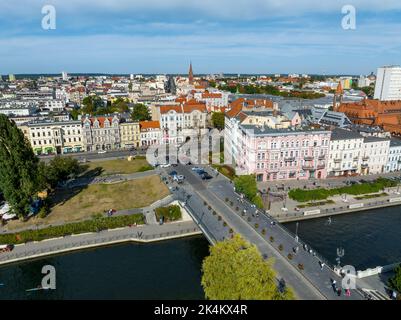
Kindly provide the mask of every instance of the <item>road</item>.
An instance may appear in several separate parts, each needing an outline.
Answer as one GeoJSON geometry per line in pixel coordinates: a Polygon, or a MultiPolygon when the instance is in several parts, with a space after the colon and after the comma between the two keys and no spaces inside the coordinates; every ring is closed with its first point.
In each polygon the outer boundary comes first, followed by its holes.
{"type": "MultiPolygon", "coordinates": [[[[215,209],[227,224],[246,239],[257,246],[262,255],[275,258],[274,266],[280,278],[284,278],[287,284],[293,288],[298,298],[306,300],[335,299],[347,300],[352,299],[362,299],[361,295],[356,291],[352,293],[351,297],[339,296],[332,290],[331,279],[335,279],[337,283],[341,283],[341,278],[326,265],[321,269],[319,262],[324,260],[316,254],[302,249],[302,244],[296,242],[293,236],[284,229],[272,218],[263,214],[256,215],[256,209],[252,208],[246,201],[242,202],[234,191],[231,183],[220,175],[207,182],[202,181],[198,175],[191,170],[189,166],[179,165],[173,169],[186,177],[186,181],[179,190],[184,189],[186,193],[199,198],[212,206],[212,210],[208,210],[201,204],[197,211],[202,211],[203,219],[210,230],[220,223],[213,216],[211,212],[215,209]],[[300,248],[295,255],[292,250],[296,245],[300,248]],[[293,259],[289,261],[287,257],[288,253],[293,253],[293,259]],[[234,202],[232,206],[224,200],[227,198],[234,202]],[[298,264],[305,266],[303,271],[298,270],[298,264]],[[270,236],[274,236],[274,243],[270,242],[270,236]],[[281,252],[278,248],[280,244],[284,247],[281,252]],[[262,234],[262,229],[266,229],[266,235],[262,234]],[[244,208],[246,212],[244,218],[242,215],[244,208]],[[255,222],[260,226],[256,230],[255,222]]],[[[208,168],[209,173],[217,175],[212,169],[208,168]]]]}

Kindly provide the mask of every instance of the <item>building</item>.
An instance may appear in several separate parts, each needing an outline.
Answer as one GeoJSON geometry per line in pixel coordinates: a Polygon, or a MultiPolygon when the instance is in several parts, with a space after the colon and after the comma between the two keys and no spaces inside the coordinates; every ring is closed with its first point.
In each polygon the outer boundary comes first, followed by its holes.
{"type": "Polygon", "coordinates": [[[330,147],[328,165],[328,176],[343,176],[360,174],[361,170],[360,168],[362,149],[363,151],[363,145],[364,137],[357,132],[338,128],[332,130],[330,143],[330,147]]]}
{"type": "Polygon", "coordinates": [[[381,101],[388,101],[401,100],[401,66],[386,66],[384,67],[378,68],[377,75],[375,90],[374,95],[374,99],[377,99],[381,101]]]}
{"type": "Polygon", "coordinates": [[[158,114],[157,119],[160,119],[160,126],[163,135],[162,140],[162,144],[172,144],[177,146],[192,138],[204,135],[207,131],[207,119],[208,115],[205,103],[200,103],[194,100],[191,100],[187,102],[179,105],[170,106],[172,105],[160,106],[156,109],[158,114]]]}
{"type": "Polygon", "coordinates": [[[140,147],[140,143],[141,135],[139,122],[125,121],[127,122],[121,122],[120,125],[120,132],[121,148],[136,148],[140,147]]]}
{"type": "Polygon", "coordinates": [[[388,156],[390,148],[390,138],[382,138],[371,136],[369,137],[365,137],[363,141],[363,147],[361,151],[362,155],[361,164],[361,175],[385,173],[386,165],[388,161],[388,156]]]}
{"type": "Polygon", "coordinates": [[[192,67],[192,63],[190,63],[190,65],[188,75],[188,80],[190,85],[193,85],[194,81],[194,76],[192,67]]]}
{"type": "Polygon", "coordinates": [[[257,181],[270,181],[299,179],[324,179],[327,175],[327,164],[331,132],[323,130],[286,128],[288,129],[272,129],[264,126],[246,125],[241,124],[238,128],[239,132],[236,136],[239,138],[236,146],[237,150],[235,162],[237,174],[255,174],[257,181]]]}
{"type": "Polygon", "coordinates": [[[68,76],[67,72],[63,71],[62,74],[62,80],[64,81],[68,81],[68,76]]]}
{"type": "Polygon", "coordinates": [[[82,123],[79,121],[65,121],[61,122],[53,121],[41,121],[37,122],[31,122],[21,128],[25,128],[25,133],[29,138],[34,153],[38,155],[45,154],[62,154],[74,152],[80,152],[85,150],[84,147],[82,131],[82,123]]]}
{"type": "Polygon", "coordinates": [[[341,103],[338,107],[336,111],[345,113],[350,120],[355,124],[373,126],[377,126],[394,135],[401,135],[401,101],[383,101],[366,99],[358,102],[341,103]]]}
{"type": "Polygon", "coordinates": [[[17,79],[16,78],[14,74],[9,74],[8,78],[9,80],[9,82],[13,82],[17,79]]]}
{"type": "Polygon", "coordinates": [[[83,139],[86,152],[87,151],[112,150],[120,149],[121,144],[119,124],[120,120],[117,115],[106,117],[105,116],[97,117],[82,117],[83,133],[83,139]]]}
{"type": "Polygon", "coordinates": [[[389,148],[388,157],[387,163],[385,168],[385,172],[392,172],[401,170],[401,140],[395,139],[391,139],[389,148]]]}
{"type": "Polygon", "coordinates": [[[160,124],[159,121],[141,121],[140,123],[139,121],[140,129],[140,134],[141,146],[144,147],[148,147],[146,146],[161,144],[162,138],[162,132],[160,128],[160,124]]]}

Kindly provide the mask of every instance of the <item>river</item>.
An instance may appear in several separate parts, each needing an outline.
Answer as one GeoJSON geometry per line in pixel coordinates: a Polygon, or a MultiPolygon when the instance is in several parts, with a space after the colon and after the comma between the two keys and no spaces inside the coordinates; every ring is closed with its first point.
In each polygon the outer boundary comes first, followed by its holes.
{"type": "Polygon", "coordinates": [[[149,244],[126,244],[104,247],[41,259],[8,266],[0,267],[0,299],[204,299],[204,294],[200,283],[201,279],[201,264],[204,257],[208,255],[208,241],[202,237],[192,237],[149,244]],[[42,275],[41,270],[44,265],[53,265],[56,270],[56,290],[46,290],[26,292],[26,289],[34,288],[41,284],[42,275]]]}
{"type": "MultiPolygon", "coordinates": [[[[344,255],[341,259],[341,264],[344,265],[348,264],[352,265],[358,270],[401,262],[401,206],[397,206],[333,216],[330,224],[327,218],[322,218],[310,220],[300,221],[298,227],[298,236],[333,264],[336,264],[337,252],[337,248],[343,247],[344,251],[344,255]]],[[[295,234],[296,228],[296,222],[283,224],[295,234]]]]}

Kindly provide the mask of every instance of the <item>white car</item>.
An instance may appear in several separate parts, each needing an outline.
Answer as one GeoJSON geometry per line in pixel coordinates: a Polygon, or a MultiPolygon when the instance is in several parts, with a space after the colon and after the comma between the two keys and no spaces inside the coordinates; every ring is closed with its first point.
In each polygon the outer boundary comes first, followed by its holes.
{"type": "Polygon", "coordinates": [[[184,180],[185,177],[182,175],[174,175],[173,180],[178,182],[184,180]]]}
{"type": "Polygon", "coordinates": [[[6,202],[1,206],[0,207],[0,215],[6,214],[10,211],[10,207],[8,203],[6,202]]]}
{"type": "Polygon", "coordinates": [[[162,168],[167,168],[171,166],[171,164],[163,164],[159,166],[162,168]]]}
{"type": "Polygon", "coordinates": [[[104,154],[108,152],[105,150],[100,150],[96,153],[100,154],[104,154]]]}

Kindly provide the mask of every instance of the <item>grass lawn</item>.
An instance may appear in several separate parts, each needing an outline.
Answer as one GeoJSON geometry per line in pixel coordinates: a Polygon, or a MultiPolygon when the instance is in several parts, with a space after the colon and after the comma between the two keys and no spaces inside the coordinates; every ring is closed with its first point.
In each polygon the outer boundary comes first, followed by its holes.
{"type": "Polygon", "coordinates": [[[165,184],[161,182],[160,177],[156,175],[115,184],[101,184],[91,185],[81,190],[67,190],[56,194],[51,197],[52,202],[57,204],[51,210],[50,214],[44,219],[37,217],[31,219],[26,222],[14,221],[9,222],[8,227],[10,230],[34,225],[51,224],[76,221],[92,217],[93,215],[101,213],[112,208],[118,210],[144,207],[152,203],[169,195],[169,191],[165,184]]]}
{"type": "Polygon", "coordinates": [[[119,159],[103,161],[93,161],[86,164],[88,167],[87,171],[96,169],[97,168],[102,168],[101,175],[122,174],[128,174],[137,172],[141,172],[154,169],[149,164],[144,158],[141,158],[130,161],[126,159],[119,159]]]}
{"type": "Polygon", "coordinates": [[[216,169],[222,174],[231,180],[233,180],[235,177],[236,179],[235,169],[228,165],[212,165],[212,167],[216,169]]]}

